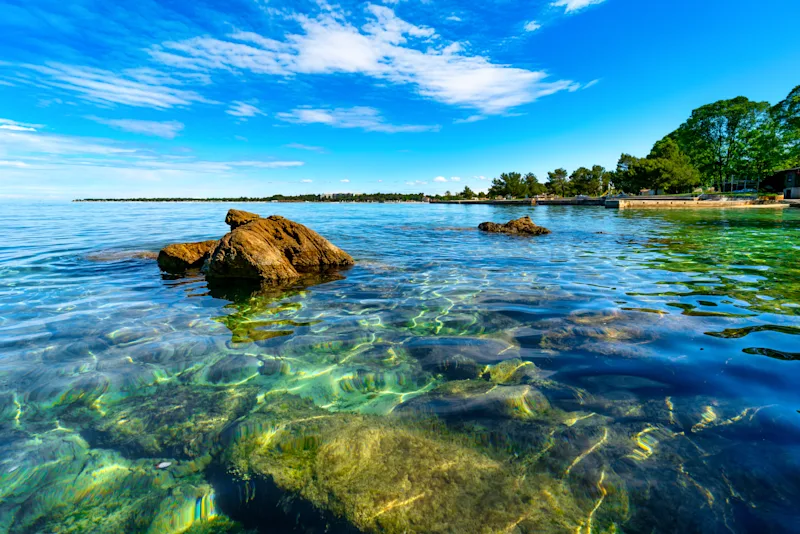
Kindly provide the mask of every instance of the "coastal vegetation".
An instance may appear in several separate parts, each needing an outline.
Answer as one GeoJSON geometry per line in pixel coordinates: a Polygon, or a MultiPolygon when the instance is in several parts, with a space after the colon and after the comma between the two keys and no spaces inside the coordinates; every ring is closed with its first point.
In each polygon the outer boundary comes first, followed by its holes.
{"type": "Polygon", "coordinates": [[[646,157],[637,157],[623,152],[615,170],[606,170],[603,166],[581,167],[571,173],[562,167],[548,173],[548,181],[542,185],[533,173],[522,174],[515,172],[503,173],[492,182],[489,197],[504,196],[521,197],[547,194],[564,197],[577,195],[598,196],[613,192],[637,193],[644,189],[667,193],[691,192],[698,188],[724,190],[727,183],[747,181],[755,186],[779,170],[800,165],[800,86],[796,86],[782,102],[772,106],[767,102],[756,102],[742,96],[705,105],[695,109],[684,123],[656,143],[646,157]]]}
{"type": "Polygon", "coordinates": [[[337,202],[346,201],[369,202],[422,202],[425,197],[425,193],[414,193],[410,194],[398,193],[337,193],[335,194],[319,194],[285,195],[281,194],[259,197],[217,197],[201,198],[183,197],[99,198],[89,198],[77,200],[79,202],[337,202]]]}

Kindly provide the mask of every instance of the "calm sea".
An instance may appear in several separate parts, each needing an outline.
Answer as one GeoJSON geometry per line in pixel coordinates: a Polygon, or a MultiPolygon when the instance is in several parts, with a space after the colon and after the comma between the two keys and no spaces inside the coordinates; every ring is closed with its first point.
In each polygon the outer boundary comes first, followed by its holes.
{"type": "MultiPolygon", "coordinates": [[[[362,466],[350,467],[353,477],[328,483],[312,459],[294,479],[281,470],[286,454],[301,463],[336,443],[336,426],[293,431],[292,446],[278,439],[296,419],[251,424],[276,399],[303,399],[305,410],[352,426],[351,417],[379,432],[398,432],[387,421],[432,444],[456,442],[522,488],[536,478],[560,504],[547,511],[559,522],[546,525],[524,511],[507,532],[561,531],[588,532],[800,532],[800,210],[616,211],[592,207],[516,207],[371,204],[62,203],[9,203],[0,205],[0,532],[229,532],[241,526],[263,532],[360,530],[394,532],[446,531],[448,508],[480,491],[478,479],[450,476],[437,499],[426,477],[371,481],[382,486],[380,502],[354,497],[362,466]],[[147,254],[169,243],[219,238],[228,230],[223,220],[229,207],[281,215],[311,227],[356,258],[357,266],[315,286],[210,291],[200,273],[169,278],[147,254]],[[504,222],[526,214],[553,233],[529,239],[483,234],[475,228],[482,221],[504,222]],[[272,463],[250,461],[247,476],[231,467],[230,450],[257,434],[272,463]],[[436,528],[410,513],[427,506],[446,514],[436,528]]],[[[475,531],[504,531],[495,511],[520,505],[481,497],[487,508],[475,531]]],[[[397,450],[387,448],[385,465],[395,465],[397,450]]],[[[435,473],[428,460],[420,458],[420,469],[435,473]]]]}

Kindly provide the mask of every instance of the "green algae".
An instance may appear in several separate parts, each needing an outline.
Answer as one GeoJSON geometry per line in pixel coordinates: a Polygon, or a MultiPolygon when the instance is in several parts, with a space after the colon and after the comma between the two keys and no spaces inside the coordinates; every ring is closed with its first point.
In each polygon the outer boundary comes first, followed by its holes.
{"type": "Polygon", "coordinates": [[[92,448],[77,434],[61,433],[16,442],[15,451],[3,451],[13,457],[22,455],[39,457],[40,462],[20,463],[0,473],[0,527],[4,532],[23,533],[51,532],[56,533],[109,533],[131,532],[170,534],[183,532],[197,521],[208,519],[215,515],[209,506],[196,512],[197,499],[213,502],[213,491],[204,482],[199,469],[161,470],[150,460],[129,460],[112,451],[92,448]]]}
{"type": "Polygon", "coordinates": [[[725,317],[736,318],[753,317],[757,315],[753,314],[747,314],[711,311],[698,311],[696,306],[689,304],[683,303],[667,302],[666,305],[683,310],[682,313],[684,315],[698,317],[725,317]]]}
{"type": "Polygon", "coordinates": [[[146,394],[129,397],[114,405],[108,407],[106,415],[95,424],[93,428],[99,445],[117,447],[131,455],[158,457],[200,457],[207,453],[225,426],[246,413],[255,405],[257,392],[254,387],[224,388],[167,384],[146,394]]]}
{"type": "Polygon", "coordinates": [[[757,325],[754,326],[726,329],[719,332],[706,332],[706,335],[723,338],[730,339],[742,338],[752,333],[765,332],[773,332],[791,335],[800,335],[800,327],[777,325],[757,325]]]}
{"type": "MultiPolygon", "coordinates": [[[[649,295],[692,297],[718,296],[746,303],[748,312],[799,315],[800,311],[795,307],[800,301],[800,249],[792,245],[791,232],[786,232],[786,239],[772,239],[776,231],[791,228],[784,214],[745,213],[732,215],[724,213],[698,214],[683,212],[663,213],[657,216],[674,225],[674,230],[667,231],[670,235],[650,240],[657,245],[653,250],[658,253],[646,263],[649,267],[679,273],[686,273],[696,277],[702,275],[705,279],[689,283],[681,282],[660,282],[664,284],[685,285],[690,291],[673,291],[649,295]]],[[[630,293],[640,295],[645,293],[630,293]]]]}
{"type": "MultiPolygon", "coordinates": [[[[536,470],[527,470],[507,456],[476,446],[469,437],[450,432],[437,425],[415,424],[408,420],[340,413],[332,414],[296,398],[284,397],[265,406],[242,423],[237,440],[226,452],[226,460],[232,473],[243,479],[262,476],[270,477],[279,487],[343,518],[365,532],[574,532],[584,524],[595,508],[595,499],[576,500],[567,483],[536,470]]],[[[611,521],[598,519],[598,523],[607,528],[611,521]]]]}

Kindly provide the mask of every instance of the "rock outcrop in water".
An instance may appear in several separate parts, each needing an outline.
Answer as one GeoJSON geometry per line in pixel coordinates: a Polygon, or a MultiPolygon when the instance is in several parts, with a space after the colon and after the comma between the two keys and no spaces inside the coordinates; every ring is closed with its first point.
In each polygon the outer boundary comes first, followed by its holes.
{"type": "Polygon", "coordinates": [[[534,236],[543,235],[551,233],[549,229],[535,225],[528,215],[515,220],[512,220],[505,224],[500,224],[492,222],[485,222],[480,224],[478,228],[483,231],[491,233],[500,233],[514,235],[527,235],[534,236]]]}
{"type": "Polygon", "coordinates": [[[159,252],[157,259],[160,268],[165,271],[171,273],[180,273],[190,269],[201,268],[219,242],[216,239],[200,242],[169,245],[159,252]]]}
{"type": "Polygon", "coordinates": [[[245,279],[276,283],[289,282],[308,275],[323,273],[330,270],[354,265],[352,257],[307,227],[277,215],[263,218],[256,214],[233,209],[228,212],[225,220],[232,230],[219,241],[214,240],[197,243],[175,244],[167,246],[159,253],[158,262],[162,270],[173,273],[179,273],[192,268],[204,267],[209,280],[245,279]]]}
{"type": "Polygon", "coordinates": [[[257,279],[275,283],[289,281],[299,278],[304,274],[309,274],[354,265],[352,257],[320,236],[309,228],[280,216],[275,215],[267,218],[260,218],[239,226],[223,237],[209,259],[207,273],[208,279],[257,279]]]}
{"type": "Polygon", "coordinates": [[[260,215],[242,210],[230,209],[227,214],[224,222],[229,225],[232,231],[233,230],[248,223],[261,218],[260,215]]]}

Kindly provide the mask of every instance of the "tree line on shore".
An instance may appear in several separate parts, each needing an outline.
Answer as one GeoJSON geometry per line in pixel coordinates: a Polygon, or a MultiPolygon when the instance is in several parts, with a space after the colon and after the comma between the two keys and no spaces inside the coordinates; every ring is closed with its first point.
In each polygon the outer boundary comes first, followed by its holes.
{"type": "MultiPolygon", "coordinates": [[[[549,173],[544,184],[532,173],[522,174],[515,172],[504,173],[493,180],[488,197],[530,197],[547,194],[565,197],[579,195],[600,196],[614,192],[636,193],[644,189],[668,193],[691,192],[698,188],[721,190],[732,181],[740,183],[746,180],[755,186],[779,170],[800,166],[800,86],[796,86],[779,104],[752,101],[742,96],[705,105],[692,111],[690,117],[674,131],[657,141],[648,156],[638,157],[623,152],[615,170],[607,170],[598,164],[590,168],[582,167],[569,174],[563,167],[549,173]]],[[[471,198],[476,196],[466,187],[456,198],[471,198]]]]}
{"type": "Polygon", "coordinates": [[[90,198],[75,200],[79,202],[336,202],[347,201],[370,202],[415,202],[421,202],[426,197],[424,193],[405,194],[401,193],[374,193],[370,194],[352,193],[339,193],[335,194],[320,194],[286,195],[278,194],[265,197],[230,197],[208,198],[174,197],[136,198],[90,198]]]}

